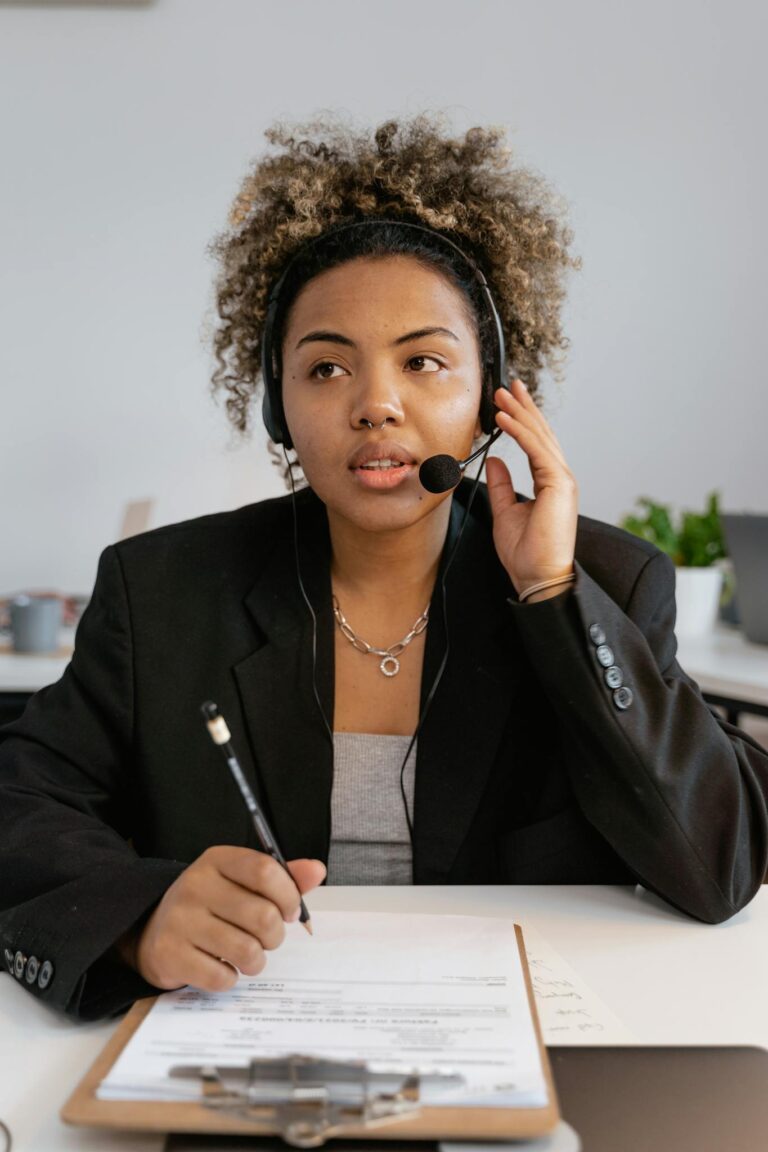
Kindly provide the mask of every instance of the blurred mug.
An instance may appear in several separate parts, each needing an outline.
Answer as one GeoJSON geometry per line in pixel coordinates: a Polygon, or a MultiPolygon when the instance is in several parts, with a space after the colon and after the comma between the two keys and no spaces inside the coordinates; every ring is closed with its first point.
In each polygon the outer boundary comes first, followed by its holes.
{"type": "Polygon", "coordinates": [[[61,599],[54,597],[33,597],[22,595],[11,600],[9,607],[9,620],[13,651],[25,653],[39,653],[56,651],[59,646],[59,631],[61,623],[61,599]]]}

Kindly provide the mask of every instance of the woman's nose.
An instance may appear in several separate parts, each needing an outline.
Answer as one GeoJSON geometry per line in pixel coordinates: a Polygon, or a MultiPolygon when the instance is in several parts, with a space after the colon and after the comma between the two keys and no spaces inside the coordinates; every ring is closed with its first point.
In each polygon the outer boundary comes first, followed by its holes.
{"type": "Polygon", "coordinates": [[[404,417],[402,402],[398,391],[391,380],[385,378],[386,374],[382,372],[362,382],[355,397],[350,415],[350,421],[354,428],[366,427],[375,429],[401,424],[404,417]]]}

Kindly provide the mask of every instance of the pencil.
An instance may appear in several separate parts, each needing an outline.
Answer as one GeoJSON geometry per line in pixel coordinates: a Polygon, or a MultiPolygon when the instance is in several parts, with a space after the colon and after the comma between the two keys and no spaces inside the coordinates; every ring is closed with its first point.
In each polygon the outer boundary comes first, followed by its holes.
{"type": "MultiPolygon", "coordinates": [[[[252,791],[244,775],[231,744],[231,736],[228,728],[215,703],[207,701],[200,707],[213,742],[220,747],[230,771],[236,782],[245,803],[251,815],[254,828],[263,852],[273,857],[293,879],[264,814],[260,808],[252,791]]],[[[312,930],[309,912],[300,895],[300,921],[311,936],[312,930]]]]}

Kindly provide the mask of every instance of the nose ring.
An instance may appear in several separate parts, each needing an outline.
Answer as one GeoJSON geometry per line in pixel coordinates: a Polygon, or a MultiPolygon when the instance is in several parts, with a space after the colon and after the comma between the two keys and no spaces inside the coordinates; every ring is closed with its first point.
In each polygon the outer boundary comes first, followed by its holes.
{"type": "MultiPolygon", "coordinates": [[[[361,418],[361,423],[367,426],[370,430],[374,430],[375,426],[369,419],[365,418],[361,418]]],[[[377,429],[382,430],[386,427],[387,419],[385,418],[377,429]]]]}

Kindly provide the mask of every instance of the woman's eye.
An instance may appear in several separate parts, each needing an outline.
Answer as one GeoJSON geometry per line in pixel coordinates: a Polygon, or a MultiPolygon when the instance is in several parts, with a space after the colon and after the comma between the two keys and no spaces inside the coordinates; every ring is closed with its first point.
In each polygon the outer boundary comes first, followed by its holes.
{"type": "Polygon", "coordinates": [[[325,370],[339,369],[339,371],[343,371],[340,366],[332,362],[321,362],[313,367],[310,372],[310,377],[326,380],[335,378],[331,372],[325,370]]]}
{"type": "Polygon", "coordinates": [[[408,365],[412,366],[417,373],[438,371],[442,368],[442,364],[434,357],[423,355],[417,355],[412,357],[407,361],[408,365]],[[431,363],[435,367],[429,368],[424,368],[425,362],[431,363]]]}

